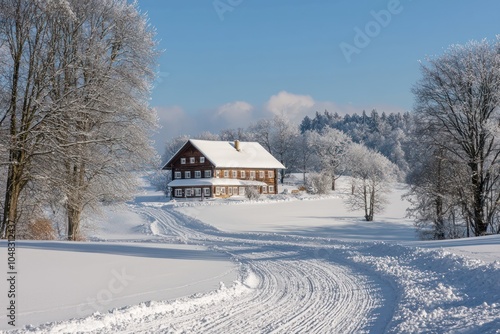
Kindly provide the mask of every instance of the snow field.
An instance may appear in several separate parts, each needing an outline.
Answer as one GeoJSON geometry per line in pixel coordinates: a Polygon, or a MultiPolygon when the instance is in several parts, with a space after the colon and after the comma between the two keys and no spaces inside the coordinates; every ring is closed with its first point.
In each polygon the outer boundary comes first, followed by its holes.
{"type": "MultiPolygon", "coordinates": [[[[194,274],[198,278],[215,264],[227,264],[219,259],[231,259],[238,272],[238,278],[211,288],[206,287],[198,293],[163,298],[166,301],[135,302],[124,299],[120,306],[112,306],[78,319],[54,321],[41,325],[28,326],[12,333],[331,333],[500,333],[500,236],[438,242],[421,242],[416,240],[411,222],[403,218],[405,206],[398,196],[402,189],[396,189],[391,198],[391,206],[377,221],[363,223],[358,214],[342,209],[342,195],[319,199],[307,198],[268,198],[259,202],[219,201],[165,203],[163,199],[150,195],[142,196],[127,207],[131,213],[123,214],[136,221],[125,225],[127,232],[120,228],[119,240],[133,241],[133,235],[152,250],[142,253],[144,259],[159,256],[165,247],[174,249],[169,254],[172,259],[179,258],[185,264],[186,258],[194,257],[198,266],[175,266],[174,271],[180,272],[176,284],[183,286],[182,279],[194,274]],[[184,253],[182,247],[205,252],[184,253]],[[220,258],[215,262],[208,260],[214,257],[220,258]]],[[[152,293],[164,291],[165,287],[143,281],[142,288],[152,293]]],[[[110,241],[95,244],[97,254],[116,243],[110,241]]],[[[113,228],[109,228],[95,240],[112,240],[113,228]]],[[[59,253],[69,246],[64,243],[59,253]]],[[[214,274],[207,279],[213,284],[214,274]]],[[[111,253],[118,256],[116,247],[111,253]]],[[[144,270],[136,262],[137,270],[144,270]]],[[[163,266],[159,261],[152,266],[163,266]]],[[[60,301],[68,297],[59,295],[60,301]]]]}

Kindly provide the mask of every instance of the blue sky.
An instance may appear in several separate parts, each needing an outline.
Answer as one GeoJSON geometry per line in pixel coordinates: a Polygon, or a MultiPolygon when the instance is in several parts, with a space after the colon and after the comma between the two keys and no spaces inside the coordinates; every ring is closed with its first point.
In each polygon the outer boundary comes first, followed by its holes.
{"type": "Polygon", "coordinates": [[[500,0],[433,0],[302,0],[138,0],[139,8],[147,13],[151,23],[156,29],[160,47],[164,51],[159,60],[159,78],[154,89],[151,105],[157,109],[162,128],[156,138],[158,148],[169,138],[182,134],[195,134],[205,130],[215,132],[228,127],[245,127],[252,121],[282,112],[295,121],[325,109],[342,114],[374,109],[387,112],[411,110],[413,101],[410,89],[419,77],[419,60],[424,60],[426,56],[439,55],[451,44],[486,38],[493,40],[500,31],[500,0]],[[346,50],[357,50],[346,55],[346,50]]]}

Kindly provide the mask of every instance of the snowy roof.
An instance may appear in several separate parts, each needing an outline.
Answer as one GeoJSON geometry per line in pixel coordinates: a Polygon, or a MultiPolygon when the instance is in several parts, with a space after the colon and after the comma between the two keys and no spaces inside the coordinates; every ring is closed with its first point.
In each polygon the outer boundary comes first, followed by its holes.
{"type": "Polygon", "coordinates": [[[257,142],[239,142],[240,149],[236,150],[234,142],[222,141],[211,141],[190,139],[165,165],[164,169],[170,165],[182,149],[189,143],[190,143],[204,155],[215,167],[224,168],[262,168],[285,169],[284,166],[257,142]]]}
{"type": "Polygon", "coordinates": [[[199,179],[180,179],[172,181],[167,185],[170,187],[185,187],[208,186],[264,186],[268,184],[259,181],[249,180],[245,180],[222,178],[201,178],[199,179]]]}

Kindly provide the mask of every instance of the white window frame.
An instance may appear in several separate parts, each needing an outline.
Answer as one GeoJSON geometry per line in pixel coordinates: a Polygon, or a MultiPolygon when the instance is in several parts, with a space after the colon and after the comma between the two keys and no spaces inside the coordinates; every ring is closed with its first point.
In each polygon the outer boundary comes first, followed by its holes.
{"type": "Polygon", "coordinates": [[[219,178],[220,174],[220,170],[216,170],[216,174],[215,172],[216,178],[219,178]]]}
{"type": "Polygon", "coordinates": [[[245,187],[239,187],[238,192],[240,196],[244,196],[245,194],[245,187]]]}
{"type": "Polygon", "coordinates": [[[255,171],[250,171],[250,178],[251,180],[255,179],[255,171]]]}
{"type": "Polygon", "coordinates": [[[240,173],[241,178],[244,179],[246,178],[246,171],[242,170],[240,173]]]}
{"type": "Polygon", "coordinates": [[[195,196],[197,197],[201,197],[202,191],[202,189],[200,188],[195,188],[195,196]]]}
{"type": "Polygon", "coordinates": [[[220,195],[221,193],[220,189],[222,188],[218,186],[215,188],[215,193],[216,195],[220,195]]]}
{"type": "Polygon", "coordinates": [[[263,194],[267,193],[267,185],[263,185],[265,186],[262,186],[262,193],[265,193],[263,194]]]}
{"type": "Polygon", "coordinates": [[[232,178],[237,178],[237,172],[238,171],[234,170],[232,172],[232,178]]]}
{"type": "Polygon", "coordinates": [[[204,173],[204,177],[207,178],[211,178],[212,176],[212,171],[210,170],[205,170],[204,173]]]}
{"type": "Polygon", "coordinates": [[[220,191],[221,189],[221,194],[224,195],[226,195],[226,187],[221,187],[220,191]]]}
{"type": "Polygon", "coordinates": [[[195,178],[197,179],[201,178],[201,171],[195,171],[194,174],[195,178]]]}
{"type": "Polygon", "coordinates": [[[191,177],[191,171],[185,171],[185,179],[190,179],[191,177]]]}
{"type": "Polygon", "coordinates": [[[259,171],[259,178],[261,179],[265,178],[265,172],[263,171],[259,171]]]}
{"type": "Polygon", "coordinates": [[[233,188],[232,187],[228,187],[228,195],[232,196],[233,194],[233,188]]]}
{"type": "Polygon", "coordinates": [[[188,197],[192,197],[193,195],[193,191],[191,190],[194,190],[190,188],[186,188],[185,191],[185,196],[188,197]]]}
{"type": "Polygon", "coordinates": [[[238,195],[239,194],[238,187],[233,187],[233,195],[238,195]]]}
{"type": "Polygon", "coordinates": [[[209,188],[203,188],[204,196],[206,197],[210,197],[211,195],[211,189],[209,188]]]}
{"type": "Polygon", "coordinates": [[[182,177],[182,173],[180,171],[176,171],[174,174],[174,179],[181,179],[182,177]]]}
{"type": "Polygon", "coordinates": [[[200,157],[200,163],[205,163],[205,157],[200,157]]]}
{"type": "Polygon", "coordinates": [[[186,164],[186,158],[181,158],[180,161],[181,164],[186,164]]]}
{"type": "Polygon", "coordinates": [[[196,160],[195,157],[190,157],[190,163],[193,164],[197,161],[196,160]]]}
{"type": "Polygon", "coordinates": [[[269,172],[268,170],[268,177],[270,178],[274,178],[274,171],[270,170],[269,172]]]}
{"type": "Polygon", "coordinates": [[[229,178],[229,170],[224,170],[223,174],[224,176],[224,178],[229,178]]]}
{"type": "Polygon", "coordinates": [[[268,192],[274,194],[275,193],[274,190],[274,186],[270,186],[272,185],[268,186],[268,192]]]}
{"type": "Polygon", "coordinates": [[[182,189],[176,188],[174,194],[175,197],[181,197],[183,196],[183,192],[182,189]]]}

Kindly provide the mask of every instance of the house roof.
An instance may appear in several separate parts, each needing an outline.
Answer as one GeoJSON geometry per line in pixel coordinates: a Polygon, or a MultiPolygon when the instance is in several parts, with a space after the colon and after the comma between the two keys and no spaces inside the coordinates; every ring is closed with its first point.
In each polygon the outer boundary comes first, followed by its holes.
{"type": "Polygon", "coordinates": [[[261,168],[284,169],[286,168],[257,142],[239,142],[240,149],[236,150],[234,142],[222,141],[214,141],[190,139],[166,164],[162,169],[167,169],[171,163],[175,160],[180,152],[190,143],[204,155],[215,167],[222,168],[261,168]]]}
{"type": "Polygon", "coordinates": [[[170,187],[195,187],[200,186],[198,187],[205,186],[263,186],[268,185],[264,182],[252,180],[227,179],[223,178],[201,178],[199,179],[180,179],[171,181],[168,185],[170,187]]]}

